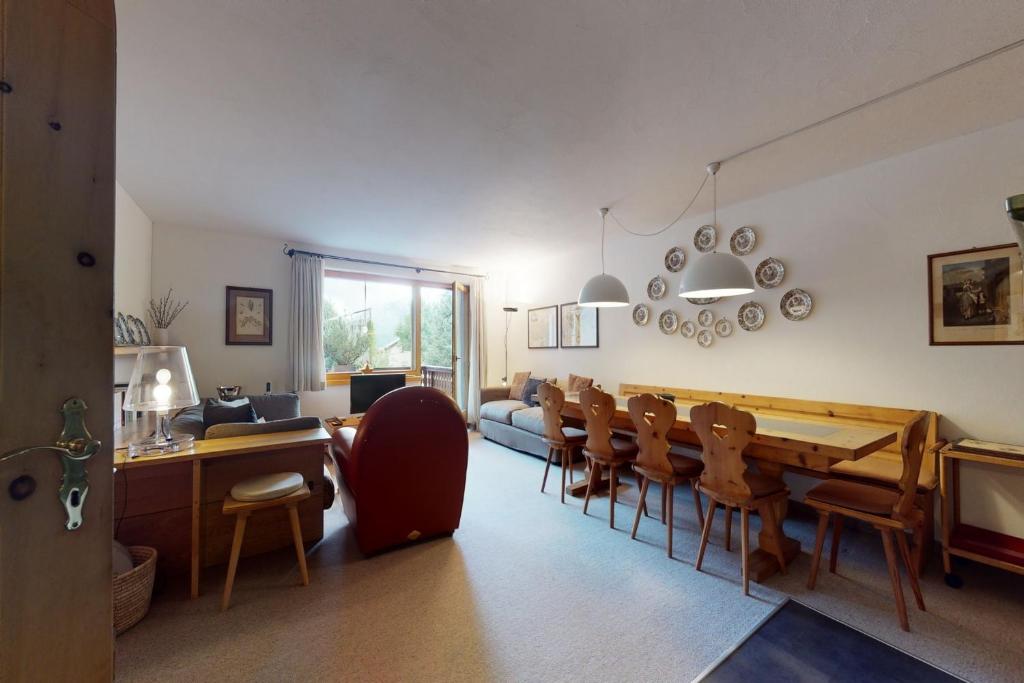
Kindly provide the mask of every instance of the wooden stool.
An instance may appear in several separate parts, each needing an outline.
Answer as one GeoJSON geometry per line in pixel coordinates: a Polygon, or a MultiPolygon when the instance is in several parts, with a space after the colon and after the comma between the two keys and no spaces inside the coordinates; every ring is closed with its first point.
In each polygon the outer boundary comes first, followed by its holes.
{"type": "Polygon", "coordinates": [[[237,484],[225,499],[222,510],[225,515],[236,515],[236,521],[221,609],[226,610],[229,605],[239,557],[248,518],[254,511],[280,506],[285,507],[288,511],[302,583],[305,587],[309,582],[297,504],[311,496],[309,488],[298,473],[283,473],[254,478],[237,484]]]}

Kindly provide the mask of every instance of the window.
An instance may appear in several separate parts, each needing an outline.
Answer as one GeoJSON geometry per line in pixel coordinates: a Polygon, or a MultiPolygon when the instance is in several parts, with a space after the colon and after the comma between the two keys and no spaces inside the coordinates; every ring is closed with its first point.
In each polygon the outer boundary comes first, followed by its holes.
{"type": "Polygon", "coordinates": [[[325,364],[330,384],[347,384],[350,373],[359,371],[368,364],[376,371],[404,370],[417,375],[423,366],[451,369],[452,352],[452,288],[447,285],[328,270],[324,281],[323,304],[323,329],[325,364]]]}

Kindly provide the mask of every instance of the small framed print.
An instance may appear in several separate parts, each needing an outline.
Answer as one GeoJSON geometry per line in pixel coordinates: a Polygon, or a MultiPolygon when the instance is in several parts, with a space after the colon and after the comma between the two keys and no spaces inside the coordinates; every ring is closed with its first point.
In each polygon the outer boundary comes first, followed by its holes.
{"type": "Polygon", "coordinates": [[[272,345],[272,306],[273,290],[247,287],[226,286],[226,322],[225,345],[272,345]]]}
{"type": "Polygon", "coordinates": [[[1024,276],[1020,251],[1017,244],[1002,245],[929,255],[930,345],[1024,344],[1024,276]]]}
{"type": "Polygon", "coordinates": [[[528,349],[558,348],[558,305],[551,306],[528,310],[528,349]]]}
{"type": "Polygon", "coordinates": [[[599,344],[599,310],[594,307],[584,307],[575,302],[560,305],[560,342],[562,348],[597,348],[599,344]]]}

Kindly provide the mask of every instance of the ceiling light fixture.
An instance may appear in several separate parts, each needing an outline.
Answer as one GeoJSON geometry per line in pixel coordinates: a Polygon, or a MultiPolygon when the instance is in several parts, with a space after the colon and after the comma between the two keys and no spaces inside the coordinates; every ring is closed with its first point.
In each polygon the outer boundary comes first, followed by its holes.
{"type": "Polygon", "coordinates": [[[602,224],[601,249],[602,272],[588,280],[579,293],[578,304],[582,306],[599,308],[628,306],[629,302],[628,292],[624,284],[617,278],[605,272],[605,256],[604,251],[606,220],[609,208],[601,208],[602,224]]]}
{"type": "MultiPolygon", "coordinates": [[[[731,254],[712,252],[698,259],[692,266],[684,271],[680,284],[678,296],[685,298],[718,298],[748,294],[754,292],[754,280],[749,270],[741,259],[731,254]]],[[[717,230],[717,173],[720,168],[720,162],[713,162],[707,165],[707,173],[712,177],[713,189],[713,219],[712,224],[717,230]]]]}

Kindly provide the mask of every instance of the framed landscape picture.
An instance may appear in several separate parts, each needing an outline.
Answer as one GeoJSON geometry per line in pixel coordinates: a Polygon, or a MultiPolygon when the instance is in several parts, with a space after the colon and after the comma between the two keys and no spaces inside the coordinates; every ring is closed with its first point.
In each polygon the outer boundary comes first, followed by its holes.
{"type": "Polygon", "coordinates": [[[272,301],[273,291],[268,289],[226,286],[226,324],[225,343],[229,345],[272,345],[272,301]]]}
{"type": "Polygon", "coordinates": [[[1024,344],[1024,277],[1019,247],[1015,244],[1003,245],[930,255],[928,259],[929,270],[930,345],[1024,344]]]}
{"type": "Polygon", "coordinates": [[[560,310],[561,348],[597,348],[599,344],[598,320],[599,310],[593,307],[584,307],[575,302],[561,304],[560,310]]]}
{"type": "Polygon", "coordinates": [[[528,348],[532,349],[553,348],[558,348],[558,306],[551,306],[528,310],[528,348]]]}

